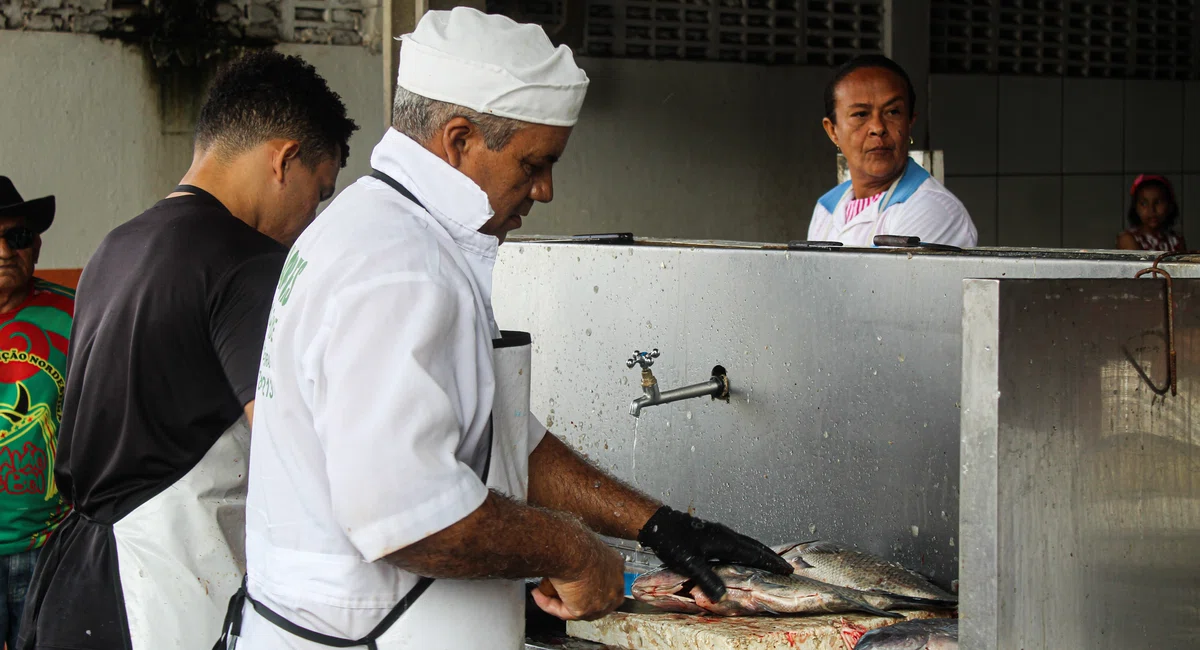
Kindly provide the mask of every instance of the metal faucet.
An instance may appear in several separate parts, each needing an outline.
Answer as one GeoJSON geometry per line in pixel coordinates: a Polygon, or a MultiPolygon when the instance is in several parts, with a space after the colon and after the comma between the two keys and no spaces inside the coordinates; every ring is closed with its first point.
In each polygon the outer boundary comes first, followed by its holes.
{"type": "Polygon", "coordinates": [[[641,365],[643,395],[631,401],[629,412],[632,416],[639,417],[642,410],[654,406],[707,395],[715,400],[720,399],[728,401],[730,393],[730,384],[724,368],[718,365],[713,368],[711,378],[705,382],[666,391],[660,391],[657,380],[650,369],[660,354],[658,348],[648,352],[636,351],[626,362],[627,368],[632,368],[636,365],[641,365]]]}

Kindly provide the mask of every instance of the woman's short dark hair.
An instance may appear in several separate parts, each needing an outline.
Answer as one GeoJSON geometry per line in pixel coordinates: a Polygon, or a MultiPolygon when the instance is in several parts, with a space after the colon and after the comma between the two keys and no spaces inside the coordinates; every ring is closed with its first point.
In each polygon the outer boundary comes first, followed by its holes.
{"type": "Polygon", "coordinates": [[[310,170],[326,158],[334,159],[344,167],[349,153],[348,139],[358,127],[348,116],[345,105],[312,66],[298,57],[285,55],[271,50],[249,52],[228,64],[217,76],[200,111],[195,130],[196,144],[203,149],[217,144],[226,154],[237,154],[273,138],[293,139],[300,143],[298,157],[310,170]]]}
{"type": "Polygon", "coordinates": [[[1165,231],[1172,230],[1179,216],[1179,207],[1172,187],[1168,184],[1156,179],[1147,179],[1139,184],[1131,201],[1127,217],[1131,226],[1137,227],[1141,225],[1141,220],[1137,212],[1137,205],[1138,197],[1147,187],[1159,187],[1169,197],[1171,206],[1160,228],[1165,231]]]}
{"type": "Polygon", "coordinates": [[[835,91],[844,78],[857,70],[868,68],[880,68],[888,70],[900,77],[905,83],[908,93],[908,107],[911,115],[915,109],[916,97],[915,89],[910,78],[905,70],[893,60],[881,54],[868,54],[858,56],[837,68],[825,88],[824,94],[825,110],[826,117],[836,124],[835,91]]]}

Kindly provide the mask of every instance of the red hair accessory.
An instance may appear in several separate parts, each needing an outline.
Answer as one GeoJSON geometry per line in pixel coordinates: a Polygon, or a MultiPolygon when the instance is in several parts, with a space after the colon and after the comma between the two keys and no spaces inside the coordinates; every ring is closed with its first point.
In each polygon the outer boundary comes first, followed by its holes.
{"type": "Polygon", "coordinates": [[[1131,196],[1135,196],[1138,189],[1144,182],[1155,181],[1162,183],[1167,189],[1173,197],[1174,193],[1170,182],[1165,176],[1154,174],[1140,174],[1134,180],[1130,190],[1131,196]]]}

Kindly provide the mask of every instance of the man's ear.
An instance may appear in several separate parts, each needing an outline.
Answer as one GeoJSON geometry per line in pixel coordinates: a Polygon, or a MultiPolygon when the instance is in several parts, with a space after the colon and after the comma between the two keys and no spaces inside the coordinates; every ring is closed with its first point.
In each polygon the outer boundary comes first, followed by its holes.
{"type": "Polygon", "coordinates": [[[272,176],[279,184],[284,182],[289,167],[299,163],[298,157],[300,146],[299,142],[294,140],[276,140],[270,150],[270,157],[272,176]]]}
{"type": "Polygon", "coordinates": [[[39,233],[35,237],[32,248],[33,248],[33,262],[35,265],[38,263],[40,256],[40,250],[42,246],[42,239],[39,233]]]}
{"type": "Polygon", "coordinates": [[[442,129],[440,145],[444,153],[444,158],[452,167],[459,168],[462,164],[463,157],[473,145],[474,136],[477,132],[475,125],[464,117],[459,116],[450,120],[442,129]]]}

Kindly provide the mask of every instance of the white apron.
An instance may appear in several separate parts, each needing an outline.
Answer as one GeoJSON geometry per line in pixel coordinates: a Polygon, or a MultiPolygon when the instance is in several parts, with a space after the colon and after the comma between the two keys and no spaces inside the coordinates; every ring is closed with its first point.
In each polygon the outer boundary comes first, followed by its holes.
{"type": "MultiPolygon", "coordinates": [[[[338,639],[299,628],[258,603],[244,608],[246,616],[262,616],[284,630],[308,641],[304,646],[363,647],[373,650],[524,650],[524,583],[516,580],[433,580],[422,580],[371,633],[360,639],[338,639]]],[[[527,497],[529,445],[528,430],[531,358],[531,339],[527,333],[503,331],[501,339],[493,341],[493,355],[496,384],[492,416],[492,429],[485,481],[488,487],[519,500],[527,497]]],[[[243,608],[237,597],[245,593],[240,591],[231,602],[225,632],[213,650],[234,647],[226,640],[238,636],[243,608]]]]}
{"type": "Polygon", "coordinates": [[[236,592],[244,571],[245,502],[250,430],[244,415],[213,444],[202,460],[183,477],[112,525],[117,550],[119,577],[133,650],[183,649],[204,647],[220,627],[228,600],[236,592]]]}

